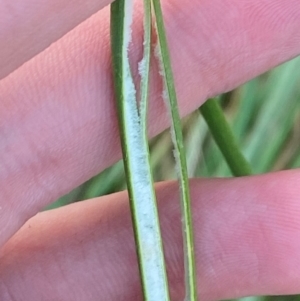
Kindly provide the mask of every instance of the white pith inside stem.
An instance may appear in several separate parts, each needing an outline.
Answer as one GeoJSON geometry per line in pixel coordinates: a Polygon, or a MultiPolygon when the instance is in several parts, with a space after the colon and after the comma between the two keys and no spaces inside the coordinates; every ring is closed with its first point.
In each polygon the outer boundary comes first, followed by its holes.
{"type": "Polygon", "coordinates": [[[162,247],[157,211],[150,166],[148,158],[148,147],[141,124],[138,110],[135,85],[132,78],[128,54],[128,50],[132,35],[131,26],[133,15],[133,0],[125,0],[124,31],[124,37],[122,47],[123,65],[122,84],[124,102],[123,103],[123,114],[126,137],[126,144],[130,174],[130,181],[132,197],[134,201],[134,214],[136,222],[136,230],[138,241],[138,247],[140,251],[140,258],[142,263],[141,270],[147,301],[167,301],[169,300],[162,247]]]}

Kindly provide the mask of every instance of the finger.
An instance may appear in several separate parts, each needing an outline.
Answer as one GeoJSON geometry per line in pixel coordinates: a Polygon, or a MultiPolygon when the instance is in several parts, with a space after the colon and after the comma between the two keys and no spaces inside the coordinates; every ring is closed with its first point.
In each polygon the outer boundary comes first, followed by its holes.
{"type": "Polygon", "coordinates": [[[31,0],[25,2],[21,0],[14,1],[2,0],[0,14],[1,25],[0,32],[0,80],[4,77],[47,47],[90,16],[111,2],[110,0],[102,0],[98,1],[92,0],[87,1],[53,0],[45,0],[41,1],[31,0]]]}
{"type": "MultiPolygon", "coordinates": [[[[0,149],[2,162],[0,176],[1,233],[0,245],[29,218],[49,203],[83,182],[120,158],[120,151],[116,115],[112,90],[109,37],[109,9],[104,9],[0,83],[0,95],[2,102],[0,110],[0,120],[1,138],[0,149]]],[[[275,6],[274,1],[235,1],[224,8],[224,2],[220,0],[208,1],[186,1],[184,5],[178,0],[164,1],[164,10],[181,111],[183,116],[195,109],[208,97],[231,88],[300,52],[300,17],[299,1],[277,1],[275,6]],[[228,16],[224,14],[224,10],[228,10],[228,16]],[[222,20],[222,25],[215,20],[222,20]]],[[[152,136],[168,126],[164,106],[161,99],[162,89],[161,78],[153,75],[157,73],[153,69],[149,124],[149,131],[152,136]]],[[[140,7],[139,7],[134,29],[134,40],[140,40],[142,35],[140,7]]],[[[137,47],[133,51],[133,60],[138,61],[141,57],[141,49],[137,47]]]]}
{"type": "MultiPolygon", "coordinates": [[[[299,294],[300,262],[299,184],[299,170],[246,178],[205,180],[192,180],[191,186],[195,239],[195,248],[197,256],[197,277],[199,288],[199,299],[204,300],[230,299],[248,295],[275,294],[299,294]]],[[[56,210],[40,214],[29,221],[1,250],[0,290],[1,301],[21,300],[23,295],[30,300],[89,300],[141,300],[141,292],[127,197],[127,193],[123,192],[98,199],[75,204],[56,210]]],[[[157,184],[162,230],[171,290],[172,300],[183,300],[183,262],[180,214],[177,186],[175,182],[157,184]]]]}

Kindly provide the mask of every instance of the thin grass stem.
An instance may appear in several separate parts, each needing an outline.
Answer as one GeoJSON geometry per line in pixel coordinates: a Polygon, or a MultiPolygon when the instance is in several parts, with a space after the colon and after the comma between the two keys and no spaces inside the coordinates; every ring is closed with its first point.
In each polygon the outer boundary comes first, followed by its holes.
{"type": "Polygon", "coordinates": [[[247,176],[252,174],[252,170],[251,167],[240,150],[239,146],[218,102],[214,99],[209,99],[200,107],[200,111],[206,122],[207,123],[213,137],[214,137],[215,141],[223,155],[228,165],[234,176],[247,176]]]}
{"type": "Polygon", "coordinates": [[[178,110],[177,98],[175,88],[166,36],[160,0],[152,0],[153,7],[156,21],[156,25],[158,40],[157,56],[160,63],[160,70],[164,80],[164,88],[163,97],[165,98],[170,115],[171,125],[171,131],[173,142],[175,149],[175,156],[180,184],[181,198],[181,203],[182,225],[183,231],[184,253],[185,279],[186,294],[185,299],[187,301],[197,301],[197,291],[196,270],[194,249],[192,216],[190,196],[187,166],[182,134],[180,118],[178,110]]]}

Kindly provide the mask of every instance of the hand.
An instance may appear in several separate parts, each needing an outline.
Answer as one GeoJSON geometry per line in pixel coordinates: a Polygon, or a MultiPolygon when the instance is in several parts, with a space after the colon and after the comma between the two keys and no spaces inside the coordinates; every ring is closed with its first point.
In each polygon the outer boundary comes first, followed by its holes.
{"type": "MultiPolygon", "coordinates": [[[[79,300],[142,300],[135,251],[126,192],[124,192],[34,215],[51,202],[118,160],[121,156],[112,88],[109,36],[109,11],[106,7],[71,31],[73,27],[107,4],[110,0],[70,1],[66,0],[11,2],[4,0],[1,7],[0,88],[0,208],[0,242],[2,247],[0,261],[0,299],[4,301],[21,300],[79,300]],[[67,34],[43,52],[40,52],[65,33],[67,34]]],[[[257,294],[290,294],[299,292],[300,271],[299,171],[288,171],[249,178],[198,180],[191,180],[199,290],[201,300],[225,299],[257,294]]],[[[206,98],[231,89],[280,63],[300,54],[300,2],[296,0],[231,0],[208,0],[196,1],[164,0],[163,3],[182,116],[188,114],[201,105],[206,98]]],[[[183,270],[179,203],[174,183],[166,182],[157,186],[165,247],[173,300],[183,300],[183,270]]],[[[154,69],[150,106],[150,135],[155,135],[167,126],[161,94],[160,79],[154,69]]],[[[134,32],[136,40],[141,40],[141,17],[139,14],[134,32]]],[[[141,56],[141,48],[133,48],[135,61],[141,56]]]]}

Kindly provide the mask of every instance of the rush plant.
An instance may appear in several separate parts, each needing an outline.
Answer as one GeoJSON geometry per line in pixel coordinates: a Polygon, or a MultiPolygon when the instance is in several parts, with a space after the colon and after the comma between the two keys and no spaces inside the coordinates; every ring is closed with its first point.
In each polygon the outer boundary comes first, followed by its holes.
{"type": "MultiPolygon", "coordinates": [[[[134,5],[133,0],[116,0],[111,6],[111,40],[115,90],[116,97],[121,141],[129,197],[143,292],[145,301],[166,301],[170,300],[164,257],[157,207],[149,158],[149,151],[147,129],[147,116],[149,85],[150,61],[152,57],[151,52],[151,29],[156,28],[157,42],[154,55],[160,66],[159,75],[163,83],[162,99],[165,101],[169,117],[176,165],[176,169],[180,187],[182,227],[184,251],[185,285],[185,301],[197,301],[197,293],[196,268],[194,250],[192,214],[186,158],[180,118],[179,114],[170,58],[161,5],[159,0],[144,0],[144,55],[138,66],[140,80],[138,90],[132,76],[132,67],[129,60],[129,47],[131,42],[132,30],[131,26],[134,13],[134,5]],[[136,91],[140,91],[139,96],[136,91]]],[[[211,100],[200,109],[212,131],[235,175],[243,175],[250,174],[251,169],[241,154],[221,111],[215,102],[211,100]],[[218,125],[226,129],[223,136],[218,134],[218,125]]]]}

